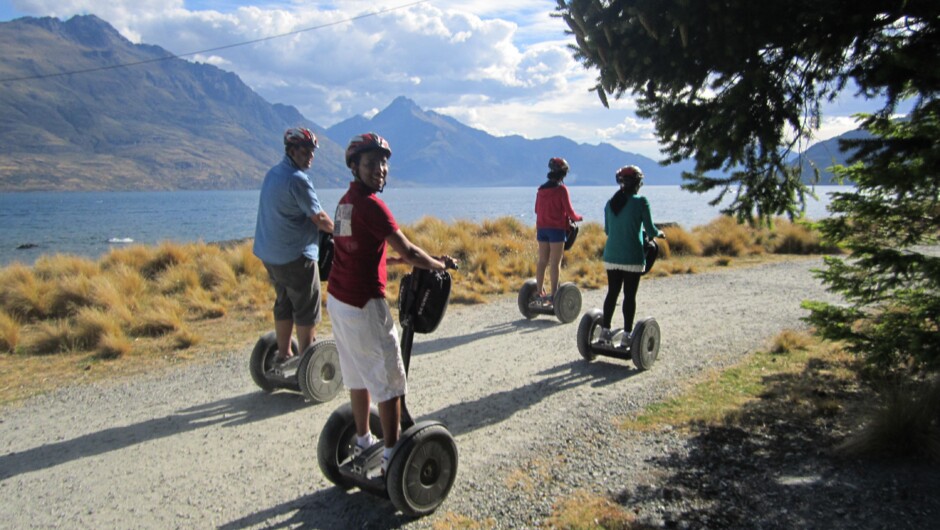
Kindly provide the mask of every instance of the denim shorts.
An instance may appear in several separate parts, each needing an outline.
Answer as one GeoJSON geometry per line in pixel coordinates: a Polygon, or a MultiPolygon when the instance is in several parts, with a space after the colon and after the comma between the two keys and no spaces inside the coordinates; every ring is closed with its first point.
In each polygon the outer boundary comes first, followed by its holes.
{"type": "Polygon", "coordinates": [[[566,241],[566,230],[562,229],[544,228],[537,228],[537,241],[542,242],[557,243],[566,241]]]}

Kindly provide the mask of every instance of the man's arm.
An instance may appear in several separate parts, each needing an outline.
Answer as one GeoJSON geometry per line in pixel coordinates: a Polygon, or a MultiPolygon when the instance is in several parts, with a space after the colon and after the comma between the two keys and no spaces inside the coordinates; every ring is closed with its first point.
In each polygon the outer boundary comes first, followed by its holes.
{"type": "Polygon", "coordinates": [[[321,210],[320,212],[310,217],[313,223],[317,226],[318,230],[329,233],[333,233],[334,227],[333,221],[326,212],[321,210]]]}

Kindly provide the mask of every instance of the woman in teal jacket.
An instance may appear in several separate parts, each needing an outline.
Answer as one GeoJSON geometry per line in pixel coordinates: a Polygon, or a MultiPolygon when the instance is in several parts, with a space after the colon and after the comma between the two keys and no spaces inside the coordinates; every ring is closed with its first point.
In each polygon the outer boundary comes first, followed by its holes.
{"type": "Polygon", "coordinates": [[[645,269],[644,236],[663,237],[663,233],[654,225],[648,199],[637,194],[643,183],[643,173],[637,166],[624,166],[617,171],[616,180],[620,188],[605,205],[605,232],[607,236],[603,257],[608,279],[608,290],[604,304],[603,322],[601,332],[601,340],[607,342],[612,341],[611,323],[621,288],[624,294],[622,309],[624,320],[624,332],[620,345],[629,344],[636,308],[636,296],[640,279],[645,269]]]}

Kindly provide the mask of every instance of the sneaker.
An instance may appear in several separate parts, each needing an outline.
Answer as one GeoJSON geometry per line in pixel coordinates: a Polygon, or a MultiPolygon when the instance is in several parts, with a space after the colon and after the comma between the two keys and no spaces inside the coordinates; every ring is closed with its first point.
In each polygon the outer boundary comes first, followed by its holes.
{"type": "Polygon", "coordinates": [[[353,450],[353,458],[360,456],[364,452],[382,442],[383,441],[370,432],[367,444],[365,446],[361,446],[358,442],[354,445],[353,450]]]}
{"type": "Polygon", "coordinates": [[[613,334],[609,328],[601,327],[600,335],[597,342],[604,344],[612,344],[613,334]]]}

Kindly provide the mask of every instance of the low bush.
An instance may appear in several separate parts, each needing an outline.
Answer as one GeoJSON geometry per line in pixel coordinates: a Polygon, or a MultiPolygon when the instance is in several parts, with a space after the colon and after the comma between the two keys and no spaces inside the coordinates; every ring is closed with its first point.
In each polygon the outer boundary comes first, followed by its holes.
{"type": "Polygon", "coordinates": [[[698,239],[680,226],[669,226],[662,229],[665,235],[666,244],[665,245],[668,250],[668,255],[664,256],[665,260],[673,255],[678,256],[701,256],[703,252],[702,246],[698,239]]]}

